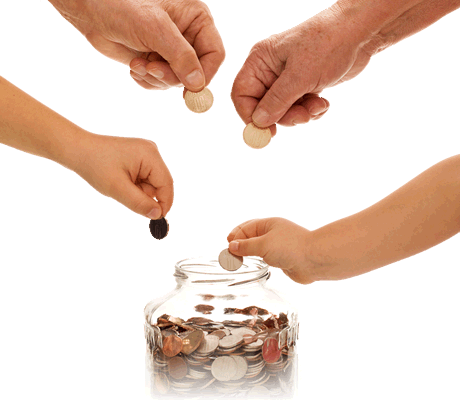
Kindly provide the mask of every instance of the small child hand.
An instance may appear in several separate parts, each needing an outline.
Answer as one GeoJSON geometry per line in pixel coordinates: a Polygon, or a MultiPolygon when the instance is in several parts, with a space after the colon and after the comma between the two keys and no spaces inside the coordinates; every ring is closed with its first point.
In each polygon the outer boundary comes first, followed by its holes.
{"type": "Polygon", "coordinates": [[[155,143],[145,139],[116,137],[89,134],[83,141],[76,165],[73,169],[92,186],[102,194],[111,197],[135,212],[151,219],[156,219],[166,215],[172,206],[173,198],[173,179],[161,156],[155,143]]]}
{"type": "Polygon", "coordinates": [[[281,268],[286,275],[296,282],[304,284],[311,283],[316,280],[313,273],[313,264],[309,259],[307,255],[307,246],[311,232],[304,228],[294,223],[282,218],[268,218],[264,219],[256,219],[248,221],[234,228],[227,238],[229,242],[229,251],[235,255],[244,256],[261,256],[266,263],[274,267],[281,268]]]}

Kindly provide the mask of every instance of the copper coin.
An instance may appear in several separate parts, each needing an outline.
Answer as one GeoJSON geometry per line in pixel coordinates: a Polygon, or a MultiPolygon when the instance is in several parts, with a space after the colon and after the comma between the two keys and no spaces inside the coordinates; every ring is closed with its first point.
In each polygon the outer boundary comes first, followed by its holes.
{"type": "Polygon", "coordinates": [[[153,237],[159,240],[160,240],[167,236],[167,235],[169,231],[169,225],[167,221],[163,216],[162,218],[161,218],[157,220],[150,220],[149,227],[151,233],[153,237]]]}
{"type": "Polygon", "coordinates": [[[199,330],[197,330],[192,332],[184,338],[182,340],[182,353],[188,355],[195,351],[200,345],[203,339],[204,339],[204,335],[203,331],[199,330]]]}
{"type": "Polygon", "coordinates": [[[213,96],[211,92],[208,88],[204,88],[201,92],[194,92],[187,90],[184,97],[185,103],[188,108],[192,111],[196,113],[202,113],[208,111],[211,107],[213,103],[213,96]]]}
{"type": "Polygon", "coordinates": [[[219,255],[218,261],[222,268],[223,268],[228,271],[235,271],[239,269],[243,264],[243,257],[239,256],[236,256],[231,253],[230,253],[228,249],[224,249],[219,255]]]}
{"type": "Polygon", "coordinates": [[[278,345],[278,341],[276,339],[272,338],[266,338],[263,345],[262,349],[262,353],[264,360],[268,363],[272,363],[277,362],[281,355],[281,352],[278,345]]]}
{"type": "Polygon", "coordinates": [[[171,334],[168,336],[163,338],[163,345],[162,349],[164,354],[168,357],[173,357],[180,353],[182,349],[183,343],[181,339],[177,336],[175,334],[171,334]]]}
{"type": "Polygon", "coordinates": [[[179,380],[184,378],[187,374],[188,370],[187,365],[183,358],[177,356],[168,360],[168,368],[170,376],[175,379],[179,380]]]}
{"type": "Polygon", "coordinates": [[[211,314],[212,310],[214,310],[214,307],[210,305],[200,304],[195,306],[195,311],[199,312],[200,313],[207,314],[211,314]]]}
{"type": "Polygon", "coordinates": [[[217,330],[213,332],[208,335],[208,336],[211,335],[216,336],[220,339],[221,339],[227,335],[225,331],[221,330],[217,330]]]}
{"type": "Polygon", "coordinates": [[[260,149],[268,145],[272,137],[270,128],[258,128],[255,124],[251,122],[245,128],[243,134],[243,138],[246,144],[251,147],[255,149],[260,149]]]}

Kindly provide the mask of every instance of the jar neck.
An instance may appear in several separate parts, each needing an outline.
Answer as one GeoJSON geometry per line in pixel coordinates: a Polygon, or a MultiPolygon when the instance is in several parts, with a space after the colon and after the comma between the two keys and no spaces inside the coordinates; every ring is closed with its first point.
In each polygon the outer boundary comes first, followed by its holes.
{"type": "Polygon", "coordinates": [[[178,262],[175,266],[175,271],[174,276],[179,287],[186,286],[190,286],[199,288],[210,287],[226,287],[245,286],[256,284],[264,284],[269,279],[270,275],[267,264],[258,258],[249,257],[245,257],[243,265],[238,271],[225,271],[219,264],[217,260],[212,260],[201,258],[188,259],[178,262]]]}

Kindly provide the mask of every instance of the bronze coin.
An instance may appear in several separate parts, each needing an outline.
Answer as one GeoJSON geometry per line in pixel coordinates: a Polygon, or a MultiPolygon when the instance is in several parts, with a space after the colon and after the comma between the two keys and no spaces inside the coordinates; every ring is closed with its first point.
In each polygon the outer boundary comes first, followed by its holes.
{"type": "Polygon", "coordinates": [[[258,128],[255,124],[251,122],[245,128],[243,134],[243,138],[246,144],[251,147],[255,149],[260,149],[268,145],[272,137],[270,128],[258,128]]]}
{"type": "Polygon", "coordinates": [[[170,335],[164,338],[163,341],[163,345],[162,349],[164,354],[168,357],[173,357],[180,353],[182,349],[182,341],[179,337],[174,334],[175,335],[170,335]]]}
{"type": "Polygon", "coordinates": [[[187,90],[184,96],[184,99],[187,107],[192,111],[196,113],[202,113],[208,111],[211,107],[213,103],[213,96],[211,92],[208,88],[204,88],[201,92],[194,92],[187,90]]]}
{"type": "Polygon", "coordinates": [[[204,333],[200,330],[197,330],[192,332],[184,338],[182,340],[182,353],[188,355],[195,351],[198,348],[202,341],[204,337],[204,333]]]}
{"type": "Polygon", "coordinates": [[[262,353],[264,360],[268,363],[272,363],[277,362],[281,355],[281,352],[278,345],[278,341],[275,339],[269,337],[265,339],[262,349],[262,353]]]}
{"type": "Polygon", "coordinates": [[[151,233],[153,237],[159,240],[160,240],[167,236],[167,235],[169,231],[169,225],[167,221],[163,216],[162,218],[161,218],[157,220],[150,220],[149,227],[151,233]]]}
{"type": "Polygon", "coordinates": [[[200,304],[195,306],[195,311],[199,312],[200,313],[207,314],[211,314],[212,310],[214,310],[214,307],[210,305],[200,304]]]}
{"type": "Polygon", "coordinates": [[[176,356],[168,360],[168,368],[170,376],[175,379],[179,380],[184,378],[187,374],[188,370],[187,365],[183,358],[179,357],[180,356],[176,356]]]}

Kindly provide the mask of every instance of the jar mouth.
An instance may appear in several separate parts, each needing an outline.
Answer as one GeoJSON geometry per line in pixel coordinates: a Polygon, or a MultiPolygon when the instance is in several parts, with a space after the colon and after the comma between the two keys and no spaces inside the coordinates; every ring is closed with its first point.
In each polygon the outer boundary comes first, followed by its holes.
{"type": "Polygon", "coordinates": [[[176,278],[180,278],[188,280],[192,283],[226,283],[237,284],[260,279],[264,277],[268,279],[269,275],[268,266],[263,260],[257,257],[244,257],[242,266],[236,271],[227,271],[220,266],[218,260],[212,260],[201,257],[184,259],[175,264],[175,274],[176,278]]]}

